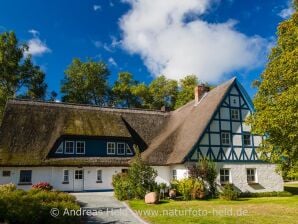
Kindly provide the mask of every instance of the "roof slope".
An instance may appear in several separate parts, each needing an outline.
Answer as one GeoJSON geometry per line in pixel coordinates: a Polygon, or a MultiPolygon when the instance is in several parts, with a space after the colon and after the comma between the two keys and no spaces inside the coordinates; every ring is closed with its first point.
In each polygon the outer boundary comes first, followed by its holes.
{"type": "Polygon", "coordinates": [[[232,79],[218,86],[203,96],[199,103],[195,107],[195,102],[192,101],[180,108],[172,112],[171,113],[170,118],[166,126],[162,130],[160,134],[152,142],[148,149],[142,153],[143,158],[150,164],[155,165],[165,165],[182,163],[187,155],[199,139],[203,133],[216,110],[224,98],[226,94],[235,81],[235,78],[232,79]]]}
{"type": "MultiPolygon", "coordinates": [[[[102,108],[90,106],[69,105],[65,104],[38,102],[15,100],[10,100],[7,104],[0,131],[0,165],[45,165],[49,163],[46,159],[47,155],[57,139],[63,135],[103,136],[111,136],[127,138],[131,138],[141,146],[141,149],[145,149],[150,144],[152,139],[158,134],[163,124],[167,118],[167,113],[155,111],[102,108]]],[[[107,157],[105,161],[101,160],[94,161],[94,165],[101,165],[106,164],[108,160],[110,164],[119,164],[116,157],[112,159],[107,157]]],[[[75,161],[65,160],[71,164],[75,161]]],[[[123,159],[120,160],[122,165],[123,159]]],[[[55,164],[60,163],[56,161],[55,164]]]]}

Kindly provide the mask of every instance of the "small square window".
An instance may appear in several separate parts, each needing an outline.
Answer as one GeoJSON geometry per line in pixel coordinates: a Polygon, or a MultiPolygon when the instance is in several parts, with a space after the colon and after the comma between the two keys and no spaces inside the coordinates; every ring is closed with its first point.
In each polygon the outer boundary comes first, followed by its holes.
{"type": "Polygon", "coordinates": [[[32,170],[21,170],[20,173],[20,177],[19,182],[22,183],[26,183],[31,184],[32,180],[32,170]]]}
{"type": "Polygon", "coordinates": [[[5,170],[3,171],[2,172],[2,176],[5,177],[10,177],[11,175],[11,171],[5,170]]]}
{"type": "Polygon", "coordinates": [[[102,182],[102,170],[97,170],[97,182],[100,183],[102,182]]]}
{"type": "Polygon", "coordinates": [[[239,114],[239,110],[237,109],[231,109],[231,119],[234,120],[240,120],[239,114]]]}
{"type": "Polygon", "coordinates": [[[116,144],[113,142],[107,142],[107,153],[108,155],[115,154],[116,150],[116,144]]]}
{"type": "Polygon", "coordinates": [[[76,144],[76,153],[79,154],[85,154],[85,141],[77,141],[76,144]]]}
{"type": "Polygon", "coordinates": [[[74,141],[66,141],[65,144],[65,154],[74,154],[74,141]]]}
{"type": "Polygon", "coordinates": [[[243,137],[243,144],[247,146],[251,145],[251,136],[248,132],[247,134],[244,134],[243,137]]]}
{"type": "Polygon", "coordinates": [[[247,182],[250,183],[255,183],[256,181],[256,170],[254,168],[250,168],[246,170],[247,172],[247,182]]]}
{"type": "Polygon", "coordinates": [[[173,180],[177,180],[177,170],[172,170],[172,178],[173,180]]]}
{"type": "Polygon", "coordinates": [[[229,145],[230,143],[230,133],[228,132],[221,132],[221,143],[224,145],[229,145]]]}
{"type": "Polygon", "coordinates": [[[125,144],[123,143],[118,143],[117,146],[117,154],[120,155],[124,155],[125,153],[125,144]]]}
{"type": "Polygon", "coordinates": [[[230,181],[230,169],[220,169],[220,182],[223,183],[229,183],[230,181]]]}

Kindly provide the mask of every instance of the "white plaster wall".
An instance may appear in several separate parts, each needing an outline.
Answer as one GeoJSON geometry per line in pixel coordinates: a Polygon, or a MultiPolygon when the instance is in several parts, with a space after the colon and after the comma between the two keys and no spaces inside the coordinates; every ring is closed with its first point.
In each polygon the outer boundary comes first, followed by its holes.
{"type": "MultiPolygon", "coordinates": [[[[262,192],[279,191],[283,191],[283,180],[281,176],[275,171],[276,166],[275,164],[259,163],[227,163],[219,162],[215,164],[217,165],[218,174],[220,168],[226,168],[230,169],[230,181],[240,190],[244,192],[246,191],[253,192],[262,192]],[[258,183],[257,185],[249,185],[247,182],[247,178],[246,169],[248,168],[252,168],[256,169],[256,175],[258,183]]],[[[217,180],[218,184],[220,183],[219,174],[217,180]]]]}
{"type": "Polygon", "coordinates": [[[169,185],[172,178],[172,171],[169,166],[153,166],[153,167],[157,172],[156,182],[160,184],[161,183],[167,183],[165,184],[169,185]]]}
{"type": "Polygon", "coordinates": [[[220,110],[221,119],[230,119],[230,115],[229,108],[227,108],[221,107],[220,110]]]}
{"type": "Polygon", "coordinates": [[[183,165],[184,164],[181,164],[177,165],[173,165],[170,167],[171,173],[171,180],[172,178],[172,170],[176,170],[177,172],[177,179],[179,180],[185,178],[189,177],[188,176],[188,170],[187,166],[183,165]]]}

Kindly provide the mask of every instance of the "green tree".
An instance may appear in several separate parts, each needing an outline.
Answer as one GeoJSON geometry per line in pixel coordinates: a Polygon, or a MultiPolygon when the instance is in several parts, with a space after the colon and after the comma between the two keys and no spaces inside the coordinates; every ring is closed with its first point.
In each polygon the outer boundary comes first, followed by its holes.
{"type": "Polygon", "coordinates": [[[180,87],[175,105],[175,109],[176,109],[184,105],[190,101],[194,99],[194,89],[198,84],[199,82],[197,76],[193,75],[189,75],[179,81],[180,87]]]}
{"type": "Polygon", "coordinates": [[[46,92],[47,86],[45,83],[45,75],[38,66],[35,66],[32,62],[31,56],[29,55],[25,56],[25,52],[28,50],[28,46],[25,44],[20,44],[18,41],[14,32],[5,32],[0,35],[0,109],[1,117],[7,98],[12,97],[21,97],[33,99],[44,99],[46,92]]]}
{"type": "Polygon", "coordinates": [[[70,65],[65,72],[65,77],[62,82],[61,91],[64,95],[63,94],[62,100],[66,102],[77,103],[89,104],[102,105],[106,103],[106,97],[108,89],[108,84],[107,79],[109,75],[109,72],[105,63],[101,62],[97,62],[90,60],[83,62],[79,59],[74,59],[70,65]]]}
{"type": "Polygon", "coordinates": [[[149,86],[149,93],[152,98],[151,97],[150,107],[154,109],[159,109],[163,106],[169,107],[169,108],[173,109],[175,104],[178,92],[178,85],[177,81],[169,79],[168,79],[163,75],[162,75],[152,81],[149,86]]]}
{"type": "Polygon", "coordinates": [[[298,90],[298,24],[297,1],[295,1],[295,13],[287,20],[279,24],[277,33],[278,37],[277,44],[271,51],[266,68],[261,75],[261,80],[255,81],[254,85],[259,89],[254,99],[255,113],[247,120],[252,126],[253,132],[257,134],[266,135],[266,139],[264,140],[260,149],[264,159],[267,159],[272,162],[279,163],[285,177],[298,177],[298,131],[298,98],[297,96],[298,90]]]}

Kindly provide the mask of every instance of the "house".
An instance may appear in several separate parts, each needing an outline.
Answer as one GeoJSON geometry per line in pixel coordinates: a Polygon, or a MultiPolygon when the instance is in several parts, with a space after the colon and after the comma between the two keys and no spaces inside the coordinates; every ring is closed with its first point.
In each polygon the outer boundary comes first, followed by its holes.
{"type": "Polygon", "coordinates": [[[276,165],[262,161],[257,150],[263,137],[251,133],[248,125],[244,123],[245,118],[253,111],[253,105],[247,93],[237,80],[234,78],[210,90],[204,84],[196,87],[194,100],[174,111],[158,111],[135,109],[102,108],[97,106],[81,105],[47,102],[38,102],[18,100],[8,100],[0,130],[0,184],[9,183],[15,183],[19,188],[28,189],[32,184],[42,181],[48,182],[57,189],[64,191],[95,191],[112,189],[111,181],[114,174],[120,172],[126,172],[129,163],[134,154],[134,144],[139,147],[143,159],[158,171],[158,175],[155,181],[168,183],[173,179],[180,179],[188,176],[188,167],[196,163],[200,157],[206,156],[215,161],[218,171],[217,183],[221,184],[232,183],[242,191],[258,192],[283,190],[283,181],[281,176],[275,172],[276,165]]]}

